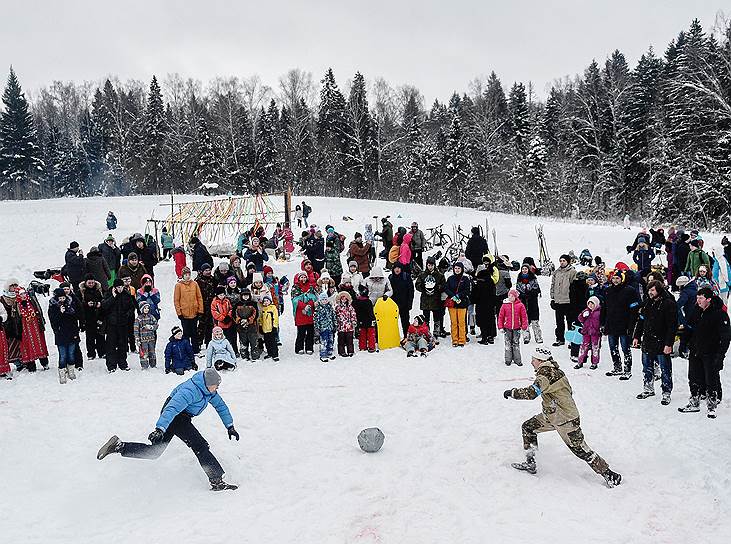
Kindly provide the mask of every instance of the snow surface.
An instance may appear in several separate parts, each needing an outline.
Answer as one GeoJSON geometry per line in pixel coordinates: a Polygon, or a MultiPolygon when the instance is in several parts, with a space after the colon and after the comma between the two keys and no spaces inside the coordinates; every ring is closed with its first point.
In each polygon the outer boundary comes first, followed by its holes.
{"type": "MultiPolygon", "coordinates": [[[[158,461],[127,460],[114,455],[99,463],[95,451],[114,432],[124,440],[146,441],[168,392],[182,380],[159,369],[142,373],[135,355],[129,358],[132,372],[107,375],[102,361],[89,361],[77,381],[58,385],[53,352],[50,372],[21,373],[11,382],[0,380],[0,483],[3,520],[0,541],[29,543],[144,542],[362,543],[609,542],[685,543],[723,540],[731,528],[730,401],[726,397],[714,422],[699,414],[679,414],[676,409],[687,401],[687,362],[674,360],[675,391],[670,407],[660,406],[659,396],[642,402],[634,398],[642,387],[637,351],[633,379],[626,383],[604,376],[610,361],[605,342],[599,371],[573,370],[566,350],[554,350],[574,389],[588,443],[624,476],[621,487],[605,488],[602,479],[568,451],[555,432],[541,435],[537,477],[512,470],[509,462],[523,459],[520,423],[540,410],[540,401],[504,401],[502,390],[531,383],[531,367],[505,367],[501,340],[489,348],[472,342],[460,351],[443,344],[427,358],[407,359],[399,349],[327,363],[293,354],[294,329],[288,300],[282,328],[282,361],[241,364],[237,372],[226,374],[220,391],[232,411],[242,441],[231,442],[212,408],[194,420],[227,472],[227,479],[242,486],[237,492],[213,493],[189,448],[175,440],[158,461]],[[355,439],[362,427],[379,426],[386,435],[385,447],[377,454],[363,454],[355,439]]],[[[77,239],[85,253],[105,237],[105,215],[111,208],[119,218],[118,239],[144,228],[144,219],[168,200],[166,196],[0,202],[0,282],[13,275],[28,283],[33,270],[61,265],[68,242],[77,239]]],[[[484,213],[473,210],[374,201],[307,198],[313,209],[311,220],[322,226],[329,222],[349,237],[377,214],[390,214],[395,226],[417,220],[423,227],[461,222],[465,230],[488,219],[498,231],[499,250],[518,260],[538,253],[533,218],[484,213]]],[[[545,233],[554,261],[561,252],[588,247],[612,265],[635,235],[616,226],[545,221],[545,233]]],[[[155,268],[164,303],[158,357],[162,356],[167,331],[177,322],[172,308],[173,266],[171,261],[155,268]]],[[[553,318],[548,305],[548,278],[542,278],[542,325],[547,341],[553,340],[553,318]]],[[[277,273],[291,276],[299,261],[276,266],[277,273]]],[[[731,390],[727,371],[721,375],[726,392],[731,390]]],[[[521,346],[525,361],[533,346],[521,346]]]]}

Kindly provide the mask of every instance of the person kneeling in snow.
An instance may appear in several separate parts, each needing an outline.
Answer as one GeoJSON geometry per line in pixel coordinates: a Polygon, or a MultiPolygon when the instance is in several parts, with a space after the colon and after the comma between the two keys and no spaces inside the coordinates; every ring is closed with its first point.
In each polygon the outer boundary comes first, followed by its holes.
{"type": "Polygon", "coordinates": [[[236,355],[229,341],[225,338],[223,330],[219,327],[214,327],[212,334],[212,339],[209,343],[206,352],[207,368],[215,367],[216,370],[236,370],[236,355]]]}
{"type": "Polygon", "coordinates": [[[407,357],[416,356],[415,351],[419,351],[421,356],[426,357],[428,352],[434,348],[436,342],[430,331],[429,326],[423,315],[417,315],[407,329],[407,333],[406,340],[404,344],[404,348],[407,352],[407,357]]]}
{"type": "Polygon", "coordinates": [[[210,451],[208,444],[193,424],[192,418],[202,413],[209,403],[215,408],[228,432],[229,439],[234,438],[239,441],[239,433],[235,430],[232,416],[225,402],[217,392],[222,379],[217,371],[208,367],[205,371],[198,372],[189,379],[175,388],[165,402],[154,431],[148,437],[151,445],[132,442],[123,442],[115,434],[99,450],[97,457],[100,461],[111,453],[119,453],[124,457],[144,459],[157,459],[163,453],[174,436],[179,438],[192,449],[210,482],[212,490],[217,491],[231,489],[237,489],[237,485],[227,484],[223,479],[224,470],[210,451]]]}
{"type": "Polygon", "coordinates": [[[189,339],[183,336],[183,331],[178,325],[172,328],[170,339],[165,349],[165,373],[174,372],[179,375],[183,375],[186,370],[197,370],[197,366],[194,361],[194,353],[189,339]]]}
{"type": "Polygon", "coordinates": [[[504,399],[532,400],[541,395],[543,412],[532,417],[522,424],[522,433],[526,458],[525,463],[512,463],[513,468],[526,471],[532,474],[536,474],[535,452],[538,446],[537,433],[556,430],[574,455],[588,463],[593,470],[604,477],[608,486],[612,487],[621,483],[621,475],[612,471],[606,461],[597,454],[586,444],[580,425],[580,416],[572,395],[572,389],[565,374],[553,359],[550,350],[538,346],[532,355],[531,363],[535,369],[536,375],[534,383],[529,387],[504,390],[504,399]]]}

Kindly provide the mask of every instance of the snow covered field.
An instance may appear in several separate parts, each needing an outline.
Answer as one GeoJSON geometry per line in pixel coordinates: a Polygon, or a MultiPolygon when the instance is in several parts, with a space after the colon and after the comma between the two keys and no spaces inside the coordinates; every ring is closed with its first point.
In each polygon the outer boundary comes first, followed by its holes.
{"type": "MultiPolygon", "coordinates": [[[[714,422],[703,414],[679,414],[676,408],[687,401],[686,361],[674,359],[674,399],[669,407],[660,406],[659,396],[641,402],[634,397],[642,388],[637,355],[633,379],[625,383],[603,375],[610,365],[605,342],[599,371],[573,370],[566,349],[553,352],[572,382],[587,442],[624,476],[623,485],[607,490],[602,479],[569,452],[556,433],[539,435],[538,476],[515,472],[509,462],[523,459],[520,423],[540,410],[540,402],[504,401],[502,390],[531,383],[531,367],[505,367],[501,338],[493,347],[469,343],[462,351],[443,344],[427,358],[407,359],[400,349],[323,364],[315,357],[294,357],[291,308],[288,302],[282,329],[282,361],[241,364],[236,372],[225,374],[220,392],[232,411],[242,441],[231,442],[212,408],[194,421],[227,471],[226,479],[241,485],[237,492],[211,493],[193,454],[178,440],[154,463],[111,456],[100,463],[95,457],[98,447],[114,432],[124,440],[144,441],[153,427],[163,400],[182,379],[158,369],[142,373],[135,355],[130,358],[132,372],[107,375],[103,361],[89,361],[78,380],[59,386],[56,372],[18,373],[15,380],[0,382],[0,495],[3,508],[0,542],[44,543],[213,542],[294,543],[421,543],[552,542],[673,543],[723,541],[731,528],[730,400],[726,397],[714,422]],[[371,456],[358,450],[356,433],[366,426],[379,426],[387,437],[382,451],[371,456]]],[[[118,239],[144,228],[144,220],[166,197],[132,197],[0,202],[0,283],[12,275],[28,283],[33,270],[61,264],[68,242],[77,239],[85,253],[105,237],[105,212],[113,209],[119,219],[118,239]]],[[[395,226],[417,220],[423,228],[440,224],[484,225],[486,215],[497,229],[499,250],[520,261],[526,255],[537,257],[536,218],[481,213],[474,210],[328,198],[307,198],[318,226],[330,223],[349,237],[377,214],[390,214],[395,226]]],[[[552,257],[587,247],[613,265],[635,235],[618,227],[545,221],[545,232],[552,257]]],[[[171,326],[177,322],[172,308],[173,264],[164,262],[155,269],[163,300],[159,358],[171,326]]],[[[553,340],[553,317],[548,306],[548,278],[542,278],[542,325],[546,340],[553,340]]],[[[276,266],[276,273],[291,276],[300,261],[276,266]]],[[[721,373],[725,390],[731,391],[728,372],[721,373]]],[[[534,345],[521,347],[525,361],[534,345]]]]}

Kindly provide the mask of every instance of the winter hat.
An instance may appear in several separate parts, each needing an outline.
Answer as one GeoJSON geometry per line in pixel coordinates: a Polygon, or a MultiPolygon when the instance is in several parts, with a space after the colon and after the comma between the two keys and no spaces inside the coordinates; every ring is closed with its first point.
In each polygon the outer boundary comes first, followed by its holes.
{"type": "Polygon", "coordinates": [[[464,265],[462,262],[458,261],[457,261],[453,263],[452,267],[454,272],[456,273],[456,268],[458,268],[460,269],[460,273],[464,272],[464,265]]]}
{"type": "Polygon", "coordinates": [[[208,368],[203,372],[204,382],[207,387],[212,386],[219,386],[222,380],[220,374],[213,368],[208,368]]]}
{"type": "Polygon", "coordinates": [[[415,317],[415,321],[419,326],[423,324],[424,324],[425,320],[424,316],[422,315],[418,315],[415,317]]]}
{"type": "Polygon", "coordinates": [[[138,256],[136,252],[130,252],[128,255],[128,260],[132,260],[133,259],[138,260],[138,256]]]}
{"type": "MultiPolygon", "coordinates": [[[[201,265],[200,270],[201,272],[212,269],[211,265],[207,263],[205,263],[201,265]]],[[[186,266],[183,270],[185,270],[186,266]]]]}
{"type": "Polygon", "coordinates": [[[84,278],[85,281],[91,280],[95,280],[93,274],[89,273],[87,273],[84,278]]]}
{"type": "Polygon", "coordinates": [[[534,350],[531,357],[542,361],[546,361],[552,359],[552,352],[548,349],[543,347],[537,346],[534,350]]]}
{"type": "Polygon", "coordinates": [[[562,260],[566,260],[570,264],[572,259],[570,255],[566,254],[562,254],[559,260],[564,259],[562,260]]]}
{"type": "Polygon", "coordinates": [[[323,282],[327,280],[328,282],[332,279],[329,273],[326,269],[323,269],[321,273],[320,280],[323,282]]]}
{"type": "Polygon", "coordinates": [[[182,333],[183,332],[180,326],[174,326],[171,330],[171,336],[175,337],[178,333],[182,333]]]}
{"type": "Polygon", "coordinates": [[[346,272],[341,275],[341,285],[345,284],[346,283],[351,283],[352,281],[352,275],[346,272]]]}
{"type": "Polygon", "coordinates": [[[595,309],[600,307],[601,305],[599,298],[595,296],[591,296],[587,301],[587,306],[589,302],[590,302],[594,303],[595,307],[595,309]]]}
{"type": "Polygon", "coordinates": [[[167,233],[167,229],[164,225],[162,228],[162,232],[165,233],[167,233]]]}
{"type": "Polygon", "coordinates": [[[318,300],[320,303],[324,303],[328,301],[329,299],[328,294],[325,292],[321,292],[318,296],[318,300]]]}
{"type": "Polygon", "coordinates": [[[64,282],[60,282],[59,287],[62,288],[71,288],[71,284],[67,281],[62,281],[64,282]]]}
{"type": "Polygon", "coordinates": [[[397,268],[403,272],[404,267],[402,263],[399,261],[395,261],[392,266],[392,270],[396,271],[394,270],[397,268]]]}
{"type": "Polygon", "coordinates": [[[681,288],[687,285],[690,281],[690,279],[686,276],[681,276],[677,278],[676,283],[677,288],[681,288]]]}
{"type": "Polygon", "coordinates": [[[234,283],[232,284],[237,284],[238,282],[237,278],[234,276],[230,276],[226,279],[226,283],[229,284],[234,283]]]}
{"type": "MultiPolygon", "coordinates": [[[[181,275],[190,274],[191,274],[191,270],[189,267],[185,266],[186,267],[183,267],[181,271],[181,275]]],[[[203,269],[203,267],[201,267],[201,272],[203,269]]]]}
{"type": "Polygon", "coordinates": [[[272,302],[272,298],[271,294],[267,293],[262,296],[262,302],[268,301],[270,303],[272,302]]]}
{"type": "Polygon", "coordinates": [[[148,302],[144,301],[140,303],[139,306],[140,313],[142,313],[145,308],[150,309],[150,305],[148,302]]]}
{"type": "Polygon", "coordinates": [[[369,290],[366,284],[362,283],[360,283],[358,288],[359,294],[362,296],[366,296],[366,298],[369,294],[369,290]]]}
{"type": "Polygon", "coordinates": [[[273,273],[273,268],[267,265],[265,265],[262,270],[262,274],[265,276],[270,273],[274,274],[273,273]]]}
{"type": "Polygon", "coordinates": [[[240,292],[241,296],[246,295],[247,295],[251,296],[251,292],[249,288],[247,287],[243,287],[240,292]]]}
{"type": "Polygon", "coordinates": [[[110,241],[114,242],[115,240],[115,239],[112,234],[109,234],[105,239],[105,241],[110,241]]]}
{"type": "Polygon", "coordinates": [[[79,248],[79,246],[78,242],[74,241],[72,241],[69,246],[69,250],[70,249],[74,250],[79,248]]]}
{"type": "Polygon", "coordinates": [[[519,300],[519,292],[515,289],[510,289],[508,293],[508,296],[513,296],[515,300],[519,300]]]}
{"type": "Polygon", "coordinates": [[[699,246],[700,248],[700,240],[696,238],[696,239],[691,240],[689,243],[690,246],[698,248],[699,246]]]}
{"type": "Polygon", "coordinates": [[[479,235],[480,234],[480,230],[479,227],[475,226],[474,225],[471,229],[471,233],[475,235],[479,235]]]}
{"type": "Polygon", "coordinates": [[[721,244],[724,246],[729,244],[729,240],[727,236],[724,235],[721,240],[721,244]]]}
{"type": "Polygon", "coordinates": [[[198,237],[194,236],[191,236],[189,240],[189,245],[194,245],[199,243],[200,241],[198,237]]]}
{"type": "Polygon", "coordinates": [[[219,263],[218,268],[220,270],[223,272],[227,272],[229,269],[229,262],[221,261],[223,262],[219,263]]]}
{"type": "Polygon", "coordinates": [[[587,278],[588,281],[590,279],[593,280],[595,283],[598,282],[598,279],[596,275],[597,274],[591,273],[587,278]]]}
{"type": "Polygon", "coordinates": [[[353,260],[348,262],[348,267],[355,266],[357,269],[358,267],[358,263],[355,261],[353,260]]]}
{"type": "Polygon", "coordinates": [[[263,278],[262,273],[258,272],[255,272],[252,277],[252,283],[260,282],[263,283],[263,278]]]}
{"type": "Polygon", "coordinates": [[[356,232],[354,235],[354,239],[362,238],[362,234],[360,232],[356,232]]]}
{"type": "Polygon", "coordinates": [[[59,287],[53,290],[53,296],[57,298],[62,296],[66,296],[65,290],[59,287]]]}
{"type": "Polygon", "coordinates": [[[124,283],[122,279],[120,278],[116,278],[113,283],[113,287],[117,287],[124,286],[124,283]]]}
{"type": "Polygon", "coordinates": [[[212,335],[215,337],[219,332],[222,336],[223,334],[223,330],[221,327],[217,326],[212,329],[212,335]]]}
{"type": "Polygon", "coordinates": [[[225,287],[221,285],[217,285],[215,289],[215,295],[224,294],[225,294],[225,287]]]}

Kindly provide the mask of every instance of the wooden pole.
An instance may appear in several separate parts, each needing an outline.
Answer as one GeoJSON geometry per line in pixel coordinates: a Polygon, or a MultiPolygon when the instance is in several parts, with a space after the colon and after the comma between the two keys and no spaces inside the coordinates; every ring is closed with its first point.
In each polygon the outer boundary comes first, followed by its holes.
{"type": "Polygon", "coordinates": [[[175,237],[175,232],[174,221],[172,221],[174,214],[174,191],[171,183],[170,191],[171,189],[171,203],[170,201],[171,209],[171,236],[175,237]]]}

